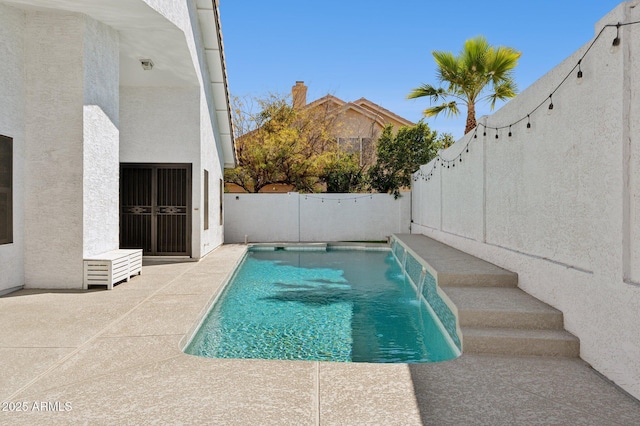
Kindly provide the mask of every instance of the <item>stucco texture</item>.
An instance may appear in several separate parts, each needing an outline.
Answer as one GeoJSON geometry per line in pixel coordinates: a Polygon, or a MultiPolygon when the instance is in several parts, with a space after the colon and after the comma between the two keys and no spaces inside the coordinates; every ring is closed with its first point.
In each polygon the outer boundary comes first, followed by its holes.
{"type": "Polygon", "coordinates": [[[632,59],[640,53],[640,26],[632,25],[623,27],[620,46],[611,46],[617,30],[614,26],[603,28],[606,24],[639,21],[640,11],[631,2],[622,4],[596,24],[596,33],[601,35],[588,43],[493,115],[481,118],[476,139],[472,131],[440,155],[448,160],[462,152],[463,161],[454,168],[437,167],[427,181],[434,164],[423,165],[412,190],[421,208],[414,208],[413,232],[425,234],[517,273],[521,288],[564,312],[565,327],[581,340],[581,357],[636,397],[640,396],[640,330],[636,325],[640,308],[640,238],[639,191],[638,118],[637,87],[640,69],[632,59]],[[581,59],[582,78],[577,78],[577,63],[581,59]],[[547,108],[552,99],[555,108],[547,108]]]}

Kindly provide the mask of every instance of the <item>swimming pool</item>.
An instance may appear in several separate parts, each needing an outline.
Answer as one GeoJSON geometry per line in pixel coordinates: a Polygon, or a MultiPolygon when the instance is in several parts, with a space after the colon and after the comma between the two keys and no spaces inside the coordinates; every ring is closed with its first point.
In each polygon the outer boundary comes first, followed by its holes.
{"type": "Polygon", "coordinates": [[[244,358],[357,362],[404,363],[443,361],[457,357],[461,353],[433,310],[417,292],[418,287],[405,271],[392,250],[339,249],[315,250],[289,246],[285,251],[262,247],[250,249],[233,277],[211,309],[185,349],[185,353],[214,358],[244,358]]]}

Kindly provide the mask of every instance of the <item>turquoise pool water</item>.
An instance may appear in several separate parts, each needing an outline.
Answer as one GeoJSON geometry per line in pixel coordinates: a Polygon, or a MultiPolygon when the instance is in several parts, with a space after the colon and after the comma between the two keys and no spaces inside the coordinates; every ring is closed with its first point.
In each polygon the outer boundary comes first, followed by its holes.
{"type": "Polygon", "coordinates": [[[442,331],[442,327],[424,304],[424,299],[418,300],[415,288],[406,278],[391,251],[300,251],[278,250],[274,251],[249,251],[232,280],[214,305],[185,351],[190,354],[216,358],[242,358],[339,361],[348,362],[408,363],[442,361],[455,358],[459,353],[442,331]]]}

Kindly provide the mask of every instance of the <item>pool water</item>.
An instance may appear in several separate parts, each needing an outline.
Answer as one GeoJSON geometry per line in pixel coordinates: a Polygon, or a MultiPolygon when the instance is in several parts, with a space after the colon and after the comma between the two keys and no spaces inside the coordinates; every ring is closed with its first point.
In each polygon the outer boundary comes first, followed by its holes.
{"type": "Polygon", "coordinates": [[[442,331],[442,327],[424,304],[424,299],[418,300],[415,287],[407,280],[391,251],[300,251],[278,250],[274,251],[249,251],[236,274],[212,308],[185,351],[190,354],[215,358],[240,358],[341,361],[345,362],[408,363],[441,361],[456,358],[459,353],[442,331]]]}

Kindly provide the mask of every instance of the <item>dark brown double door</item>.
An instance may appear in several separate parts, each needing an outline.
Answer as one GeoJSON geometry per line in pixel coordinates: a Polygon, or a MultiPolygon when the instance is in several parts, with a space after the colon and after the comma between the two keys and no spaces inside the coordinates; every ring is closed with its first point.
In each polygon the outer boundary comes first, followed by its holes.
{"type": "Polygon", "coordinates": [[[144,255],[159,256],[191,256],[191,180],[192,172],[190,164],[123,164],[120,170],[120,248],[142,248],[144,255]]]}

